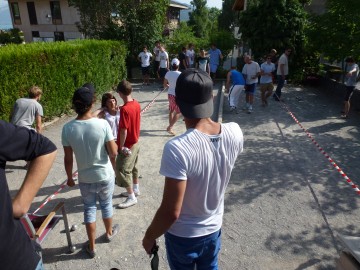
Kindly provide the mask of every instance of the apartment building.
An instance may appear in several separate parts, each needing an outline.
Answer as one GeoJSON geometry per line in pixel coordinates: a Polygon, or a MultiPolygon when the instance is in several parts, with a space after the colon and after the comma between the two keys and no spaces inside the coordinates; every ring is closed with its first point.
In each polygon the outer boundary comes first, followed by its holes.
{"type": "MultiPolygon", "coordinates": [[[[42,41],[48,42],[57,41],[63,41],[75,39],[82,39],[85,37],[78,30],[76,25],[80,23],[80,13],[76,8],[70,7],[67,0],[52,1],[46,0],[36,0],[32,1],[22,0],[8,0],[9,7],[12,20],[13,28],[19,28],[24,34],[25,42],[42,41]]],[[[172,30],[178,26],[180,21],[180,10],[187,9],[189,8],[187,6],[175,1],[170,1],[170,5],[167,13],[168,23],[165,29],[167,32],[172,30]]]]}

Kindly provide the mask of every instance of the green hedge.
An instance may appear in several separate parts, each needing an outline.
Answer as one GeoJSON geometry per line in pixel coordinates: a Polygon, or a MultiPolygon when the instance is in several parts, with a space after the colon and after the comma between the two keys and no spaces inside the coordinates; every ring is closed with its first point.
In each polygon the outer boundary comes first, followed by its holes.
{"type": "Polygon", "coordinates": [[[0,47],[0,119],[8,120],[11,110],[16,99],[27,96],[27,91],[31,86],[36,85],[40,87],[43,91],[41,102],[46,119],[50,119],[61,114],[69,112],[71,105],[71,100],[74,90],[86,82],[90,82],[94,84],[98,95],[110,90],[114,86],[121,80],[126,78],[126,71],[125,60],[127,52],[126,46],[122,42],[114,41],[84,40],[77,40],[77,41],[46,43],[33,43],[22,45],[11,45],[0,47]]]}

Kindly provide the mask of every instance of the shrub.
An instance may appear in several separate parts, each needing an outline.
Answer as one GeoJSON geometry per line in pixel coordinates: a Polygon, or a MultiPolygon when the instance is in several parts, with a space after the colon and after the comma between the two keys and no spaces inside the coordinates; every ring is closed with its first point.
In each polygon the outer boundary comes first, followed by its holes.
{"type": "Polygon", "coordinates": [[[126,77],[125,57],[127,53],[126,48],[123,43],[116,41],[78,40],[77,41],[46,43],[33,43],[22,45],[10,45],[0,48],[0,60],[2,67],[0,70],[0,118],[5,120],[9,119],[10,112],[16,99],[27,96],[27,90],[33,85],[39,86],[43,91],[41,102],[44,108],[45,117],[49,119],[62,114],[68,112],[71,107],[71,100],[74,90],[86,82],[92,82],[95,86],[98,94],[108,91],[122,79],[126,77]]]}

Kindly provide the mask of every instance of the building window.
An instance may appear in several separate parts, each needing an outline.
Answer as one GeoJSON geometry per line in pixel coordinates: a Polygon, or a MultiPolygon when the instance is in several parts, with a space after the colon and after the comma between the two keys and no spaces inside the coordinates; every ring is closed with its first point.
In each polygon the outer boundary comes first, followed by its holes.
{"type": "Polygon", "coordinates": [[[62,18],[61,14],[60,1],[50,1],[50,6],[52,19],[52,23],[55,24],[62,24],[62,18]]]}
{"type": "Polygon", "coordinates": [[[12,2],[11,5],[11,9],[13,17],[14,23],[15,24],[19,25],[20,23],[21,25],[21,20],[19,6],[17,2],[12,2]]]}
{"type": "Polygon", "coordinates": [[[64,32],[54,32],[55,41],[65,41],[64,34],[64,32]]]}
{"type": "Polygon", "coordinates": [[[40,37],[39,31],[32,31],[32,37],[35,38],[33,37],[38,38],[40,37]]]}
{"type": "Polygon", "coordinates": [[[30,24],[32,25],[36,25],[38,24],[37,19],[35,6],[34,2],[27,2],[28,13],[29,15],[30,24]]]}

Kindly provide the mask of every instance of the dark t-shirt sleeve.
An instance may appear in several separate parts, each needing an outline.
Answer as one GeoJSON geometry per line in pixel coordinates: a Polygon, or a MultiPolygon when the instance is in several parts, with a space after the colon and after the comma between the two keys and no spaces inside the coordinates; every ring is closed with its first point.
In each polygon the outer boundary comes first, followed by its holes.
{"type": "Polygon", "coordinates": [[[37,133],[33,130],[28,129],[23,127],[16,126],[5,122],[0,120],[0,132],[1,136],[0,143],[0,165],[5,166],[6,161],[25,160],[30,161],[36,158],[36,157],[50,153],[56,150],[56,146],[47,138],[37,133]]]}
{"type": "Polygon", "coordinates": [[[39,156],[47,154],[56,150],[56,146],[48,139],[32,130],[22,127],[16,126],[0,120],[0,218],[0,237],[2,244],[0,247],[0,260],[1,264],[0,268],[3,270],[10,270],[14,269],[21,270],[35,269],[41,257],[35,251],[33,245],[19,220],[13,218],[12,202],[7,184],[5,172],[5,166],[7,161],[24,160],[32,160],[39,156]]]}

